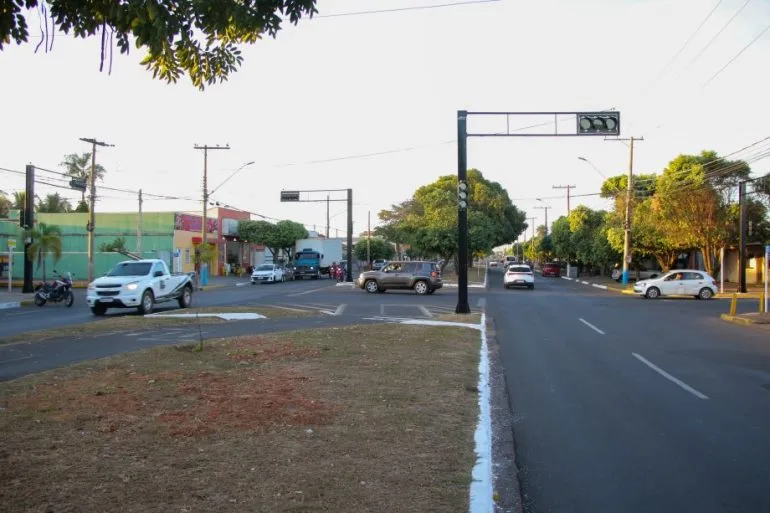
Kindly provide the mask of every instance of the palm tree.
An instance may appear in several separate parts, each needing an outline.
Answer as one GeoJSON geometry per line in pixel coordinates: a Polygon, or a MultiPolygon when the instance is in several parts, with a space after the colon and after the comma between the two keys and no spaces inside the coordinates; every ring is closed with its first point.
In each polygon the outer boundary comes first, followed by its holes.
{"type": "Polygon", "coordinates": [[[37,228],[25,231],[25,238],[30,238],[32,241],[27,250],[29,258],[37,262],[38,270],[42,264],[43,274],[43,279],[45,282],[46,276],[45,260],[49,254],[53,257],[54,264],[58,262],[61,257],[62,251],[61,231],[58,226],[39,223],[37,228]]]}
{"type": "Polygon", "coordinates": [[[7,218],[12,204],[6,195],[5,191],[0,190],[0,218],[7,218]]]}
{"type": "Polygon", "coordinates": [[[13,193],[12,208],[16,210],[22,211],[25,209],[26,199],[26,191],[17,191],[13,193]]]}
{"type": "Polygon", "coordinates": [[[36,208],[39,213],[63,213],[70,212],[72,209],[71,203],[65,198],[63,198],[57,193],[46,195],[44,199],[39,199],[36,208]]]}
{"type": "MultiPolygon", "coordinates": [[[[74,178],[84,180],[87,188],[90,182],[91,160],[91,152],[79,154],[72,154],[66,155],[64,160],[60,165],[64,166],[68,175],[74,178]]],[[[96,164],[96,179],[103,180],[106,171],[100,164],[96,164]]],[[[86,190],[81,191],[81,201],[85,203],[85,198],[86,190]]]]}

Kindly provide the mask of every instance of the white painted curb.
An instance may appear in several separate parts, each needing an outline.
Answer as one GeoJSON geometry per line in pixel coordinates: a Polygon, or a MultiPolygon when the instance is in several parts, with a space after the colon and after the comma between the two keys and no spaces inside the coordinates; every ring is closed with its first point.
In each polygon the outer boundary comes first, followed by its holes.
{"type": "Polygon", "coordinates": [[[481,342],[479,368],[479,380],[478,384],[479,396],[479,418],[477,428],[474,435],[476,459],[472,472],[472,480],[470,488],[470,513],[494,513],[494,507],[492,451],[491,393],[490,388],[490,368],[486,330],[486,315],[482,312],[480,326],[481,342]]]}
{"type": "Polygon", "coordinates": [[[0,303],[0,310],[7,309],[11,309],[20,308],[21,306],[21,302],[2,302],[4,303],[0,303]]]}
{"type": "Polygon", "coordinates": [[[563,279],[571,281],[573,280],[573,278],[565,276],[559,276],[563,279]]]}
{"type": "Polygon", "coordinates": [[[606,285],[592,284],[591,285],[591,286],[604,290],[608,290],[608,287],[606,285]]]}

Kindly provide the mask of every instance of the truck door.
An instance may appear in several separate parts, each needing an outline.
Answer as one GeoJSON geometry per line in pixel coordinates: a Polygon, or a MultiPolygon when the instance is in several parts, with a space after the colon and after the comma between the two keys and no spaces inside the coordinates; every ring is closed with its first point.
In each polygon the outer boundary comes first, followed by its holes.
{"type": "Polygon", "coordinates": [[[160,298],[166,295],[170,292],[169,287],[169,274],[164,262],[156,262],[153,266],[151,273],[151,284],[155,298],[160,298]]]}

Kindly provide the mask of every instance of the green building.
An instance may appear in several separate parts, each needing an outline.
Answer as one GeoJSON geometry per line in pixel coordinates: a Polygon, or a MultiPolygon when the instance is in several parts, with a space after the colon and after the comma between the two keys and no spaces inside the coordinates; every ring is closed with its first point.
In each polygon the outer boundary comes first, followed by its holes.
{"type": "MultiPolygon", "coordinates": [[[[87,228],[88,213],[36,213],[36,222],[58,226],[62,235],[62,254],[60,259],[55,265],[52,257],[48,256],[45,263],[47,278],[51,279],[53,268],[63,273],[71,272],[75,280],[88,280],[87,228]]],[[[125,239],[125,248],[134,254],[137,248],[137,231],[138,213],[99,213],[95,214],[94,275],[101,276],[118,262],[126,260],[125,256],[118,253],[100,251],[102,245],[111,243],[119,237],[125,239]]],[[[142,218],[141,257],[146,258],[161,258],[171,265],[174,248],[175,224],[175,212],[162,212],[158,213],[143,213],[142,218]]],[[[8,239],[16,239],[16,247],[13,253],[13,280],[23,280],[23,256],[24,244],[23,229],[19,226],[18,211],[11,211],[8,219],[0,219],[0,267],[3,267],[2,277],[7,278],[8,239]]],[[[34,272],[34,280],[42,280],[42,267],[35,261],[34,272]]]]}

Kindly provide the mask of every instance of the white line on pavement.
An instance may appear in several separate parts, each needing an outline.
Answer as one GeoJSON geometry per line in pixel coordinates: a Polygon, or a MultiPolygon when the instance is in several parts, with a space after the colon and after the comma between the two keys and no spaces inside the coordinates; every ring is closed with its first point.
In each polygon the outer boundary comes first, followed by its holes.
{"type": "Polygon", "coordinates": [[[290,297],[294,297],[303,295],[318,291],[323,290],[328,287],[322,287],[320,288],[312,289],[304,291],[299,293],[291,294],[287,295],[290,297]]]}
{"type": "Polygon", "coordinates": [[[697,397],[704,400],[709,399],[709,397],[688,385],[682,381],[668,373],[640,355],[636,353],[632,353],[633,356],[653,370],[661,375],[697,397]]]}
{"type": "Polygon", "coordinates": [[[607,290],[609,288],[605,285],[593,284],[591,284],[592,286],[603,290],[607,290]]]}
{"type": "Polygon", "coordinates": [[[586,281],[579,281],[583,284],[590,285],[590,283],[586,281]]]}
{"type": "Polygon", "coordinates": [[[566,276],[561,276],[561,278],[567,280],[572,281],[573,278],[566,276]]]}
{"type": "Polygon", "coordinates": [[[605,332],[601,330],[592,324],[581,318],[579,318],[580,323],[581,322],[598,333],[605,336],[605,332]]]}
{"type": "Polygon", "coordinates": [[[427,317],[432,318],[433,316],[431,312],[424,306],[422,305],[418,305],[418,309],[427,317]]]}
{"type": "Polygon", "coordinates": [[[340,304],[336,309],[333,315],[336,316],[338,316],[342,314],[346,307],[346,304],[340,304]]]}

